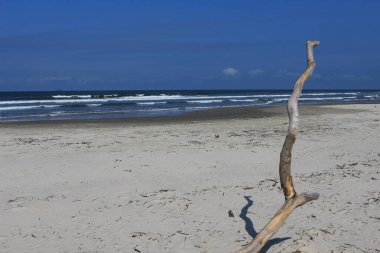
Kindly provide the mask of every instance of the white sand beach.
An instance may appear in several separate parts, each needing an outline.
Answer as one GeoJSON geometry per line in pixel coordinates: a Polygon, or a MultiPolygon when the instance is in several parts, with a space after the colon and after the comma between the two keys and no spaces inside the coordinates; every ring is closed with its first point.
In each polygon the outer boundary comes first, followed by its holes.
{"type": "MultiPolygon", "coordinates": [[[[248,242],[266,223],[283,203],[283,194],[279,187],[278,171],[279,153],[286,133],[288,121],[285,107],[263,109],[256,116],[229,112],[228,117],[192,117],[175,120],[129,121],[114,121],[35,123],[0,123],[0,252],[134,252],[149,253],[172,252],[232,252],[248,242]]],[[[293,153],[292,171],[297,192],[319,192],[320,198],[295,210],[285,224],[262,252],[380,252],[380,105],[332,105],[328,106],[301,106],[299,131],[293,153]]]]}

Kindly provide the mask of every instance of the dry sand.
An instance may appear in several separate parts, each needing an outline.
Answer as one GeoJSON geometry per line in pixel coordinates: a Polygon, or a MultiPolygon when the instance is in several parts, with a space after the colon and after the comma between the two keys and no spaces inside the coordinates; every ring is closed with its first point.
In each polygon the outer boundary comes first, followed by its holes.
{"type": "MultiPolygon", "coordinates": [[[[278,184],[278,158],[287,127],[287,116],[284,108],[236,109],[208,112],[171,119],[158,119],[134,121],[115,121],[0,124],[1,143],[0,148],[0,252],[141,252],[146,253],[175,252],[230,252],[239,248],[252,238],[283,203],[283,196],[278,184]]],[[[321,193],[320,199],[297,209],[262,252],[380,252],[380,105],[343,105],[339,106],[302,106],[300,128],[293,155],[293,172],[296,190],[321,193]]]]}

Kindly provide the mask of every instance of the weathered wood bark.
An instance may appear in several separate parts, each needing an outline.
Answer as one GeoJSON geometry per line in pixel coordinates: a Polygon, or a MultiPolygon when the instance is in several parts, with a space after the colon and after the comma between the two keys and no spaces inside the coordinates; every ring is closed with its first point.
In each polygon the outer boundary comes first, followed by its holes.
{"type": "Polygon", "coordinates": [[[301,206],[310,201],[318,199],[319,195],[318,193],[304,194],[297,195],[294,186],[291,174],[291,152],[296,139],[296,134],[298,126],[298,100],[301,94],[305,81],[311,76],[316,64],[314,59],[313,50],[315,46],[319,45],[319,41],[307,41],[307,67],[305,71],[296,82],[294,86],[293,92],[288,102],[288,107],[287,107],[289,119],[289,124],[287,134],[280,155],[280,159],[279,170],[281,186],[283,190],[285,198],[285,202],[282,206],[264,228],[257,235],[250,243],[243,248],[237,251],[237,253],[259,253],[260,251],[271,237],[275,234],[295,208],[301,206]]]}

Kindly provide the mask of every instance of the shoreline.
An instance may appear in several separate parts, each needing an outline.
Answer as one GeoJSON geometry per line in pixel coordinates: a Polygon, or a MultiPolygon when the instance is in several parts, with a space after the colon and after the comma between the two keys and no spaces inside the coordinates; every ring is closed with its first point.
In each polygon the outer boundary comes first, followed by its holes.
{"type": "MultiPolygon", "coordinates": [[[[179,115],[169,116],[157,116],[147,117],[125,118],[95,119],[61,120],[21,121],[4,122],[0,122],[0,128],[18,127],[37,126],[58,126],[62,125],[66,126],[71,125],[86,125],[90,126],[103,125],[148,125],[152,124],[155,125],[175,123],[180,123],[204,121],[215,121],[237,119],[265,118],[282,115],[287,116],[286,105],[281,106],[247,106],[239,107],[217,108],[190,112],[179,115]]],[[[315,115],[330,113],[351,113],[362,109],[348,109],[343,107],[348,107],[364,105],[373,105],[375,106],[379,104],[332,104],[310,105],[303,105],[299,106],[300,114],[315,115]]]]}

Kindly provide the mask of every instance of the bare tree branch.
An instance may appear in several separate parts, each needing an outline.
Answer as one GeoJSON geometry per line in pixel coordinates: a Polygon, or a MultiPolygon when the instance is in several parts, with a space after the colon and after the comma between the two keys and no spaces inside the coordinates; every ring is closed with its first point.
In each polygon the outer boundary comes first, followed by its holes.
{"type": "Polygon", "coordinates": [[[250,243],[242,249],[238,250],[237,253],[259,253],[270,238],[275,234],[295,208],[301,206],[310,201],[318,199],[319,195],[318,193],[304,194],[297,195],[294,186],[291,174],[291,157],[292,149],[296,139],[296,134],[298,126],[298,100],[301,95],[302,89],[305,83],[311,75],[316,65],[314,58],[313,50],[315,46],[319,45],[320,41],[307,41],[307,67],[305,71],[296,82],[294,86],[293,92],[288,102],[288,108],[289,123],[288,130],[280,155],[280,159],[279,170],[281,186],[283,190],[285,198],[285,202],[282,206],[268,223],[250,243]]]}

